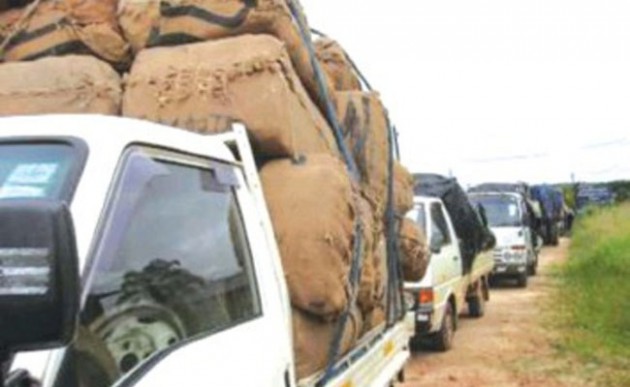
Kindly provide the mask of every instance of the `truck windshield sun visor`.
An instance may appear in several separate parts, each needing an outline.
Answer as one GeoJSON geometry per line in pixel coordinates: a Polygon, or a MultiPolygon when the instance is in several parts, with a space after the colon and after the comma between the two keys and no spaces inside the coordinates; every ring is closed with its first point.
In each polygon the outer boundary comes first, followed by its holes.
{"type": "Polygon", "coordinates": [[[69,203],[72,197],[87,157],[87,145],[82,141],[75,139],[51,138],[46,139],[35,138],[33,139],[19,139],[0,142],[0,200],[13,199],[43,199],[60,200],[69,203]]]}

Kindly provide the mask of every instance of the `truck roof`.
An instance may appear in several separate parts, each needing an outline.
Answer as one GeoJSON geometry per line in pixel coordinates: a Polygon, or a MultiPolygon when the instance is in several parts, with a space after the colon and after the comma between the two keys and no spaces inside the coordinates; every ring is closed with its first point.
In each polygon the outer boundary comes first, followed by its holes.
{"type": "Polygon", "coordinates": [[[76,137],[84,139],[90,144],[101,144],[116,148],[124,147],[128,144],[146,142],[167,148],[183,150],[189,153],[206,156],[210,155],[217,158],[228,161],[234,161],[234,157],[219,136],[204,135],[162,125],[143,120],[129,118],[90,114],[82,115],[54,115],[16,116],[0,118],[0,137],[4,138],[39,137],[76,137]]]}

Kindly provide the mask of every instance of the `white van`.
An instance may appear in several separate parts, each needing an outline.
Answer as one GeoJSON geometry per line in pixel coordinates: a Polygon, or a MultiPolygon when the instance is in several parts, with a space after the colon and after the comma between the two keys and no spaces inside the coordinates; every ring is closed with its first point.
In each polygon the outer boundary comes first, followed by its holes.
{"type": "Polygon", "coordinates": [[[528,283],[528,276],[536,274],[538,263],[538,249],[537,238],[533,234],[525,202],[522,196],[516,193],[491,192],[473,193],[469,194],[470,201],[483,208],[489,225],[496,237],[497,243],[494,251],[495,267],[491,278],[515,278],[519,287],[526,287],[528,283]]]}

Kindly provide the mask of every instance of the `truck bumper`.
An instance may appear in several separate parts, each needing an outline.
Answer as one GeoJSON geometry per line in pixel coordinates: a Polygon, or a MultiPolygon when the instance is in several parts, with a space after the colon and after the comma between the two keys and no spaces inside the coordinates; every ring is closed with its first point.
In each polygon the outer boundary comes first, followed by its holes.
{"type": "Polygon", "coordinates": [[[527,263],[512,264],[498,263],[497,261],[491,275],[494,277],[512,277],[520,275],[527,272],[527,263]]]}
{"type": "Polygon", "coordinates": [[[434,312],[424,311],[415,311],[414,314],[415,327],[414,332],[416,337],[422,337],[430,334],[434,332],[435,330],[434,324],[435,316],[434,312]]]}

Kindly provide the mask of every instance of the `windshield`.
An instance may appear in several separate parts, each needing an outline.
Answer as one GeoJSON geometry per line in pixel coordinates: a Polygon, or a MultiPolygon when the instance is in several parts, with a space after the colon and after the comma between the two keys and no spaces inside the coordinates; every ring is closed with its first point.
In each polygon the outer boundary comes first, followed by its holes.
{"type": "Polygon", "coordinates": [[[519,208],[517,200],[509,197],[501,196],[473,196],[470,199],[473,204],[482,206],[484,210],[490,227],[514,227],[522,225],[519,208]]]}
{"type": "Polygon", "coordinates": [[[73,189],[71,181],[72,174],[79,168],[78,152],[72,145],[64,143],[0,143],[0,200],[5,199],[57,199],[69,201],[73,189]]]}
{"type": "Polygon", "coordinates": [[[425,208],[424,204],[420,203],[416,204],[415,204],[414,208],[409,212],[408,217],[412,220],[424,231],[426,236],[426,221],[425,208]]]}

